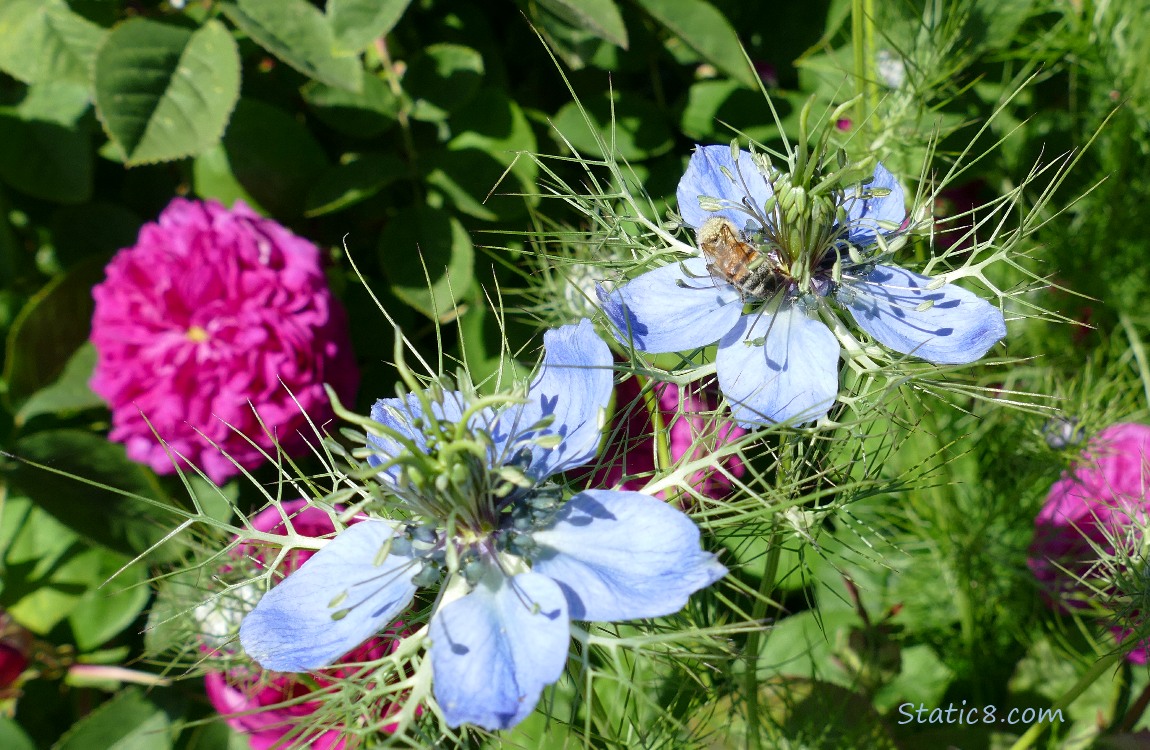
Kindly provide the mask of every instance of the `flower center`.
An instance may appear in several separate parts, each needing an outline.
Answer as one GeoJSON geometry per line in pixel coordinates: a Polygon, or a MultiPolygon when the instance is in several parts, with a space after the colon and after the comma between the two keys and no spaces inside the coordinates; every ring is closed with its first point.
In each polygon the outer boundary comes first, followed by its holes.
{"type": "Polygon", "coordinates": [[[200,343],[207,341],[210,337],[206,329],[197,325],[192,325],[187,330],[185,334],[187,339],[193,342],[200,343]]]}

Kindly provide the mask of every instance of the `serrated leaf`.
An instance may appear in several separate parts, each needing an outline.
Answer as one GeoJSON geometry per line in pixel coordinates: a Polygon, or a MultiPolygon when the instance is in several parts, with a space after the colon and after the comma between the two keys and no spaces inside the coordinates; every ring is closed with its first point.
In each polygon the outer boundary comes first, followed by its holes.
{"type": "Polygon", "coordinates": [[[474,277],[474,254],[472,242],[460,221],[441,209],[419,206],[397,216],[381,234],[379,246],[380,264],[392,283],[391,290],[399,298],[425,315],[445,322],[453,319],[461,312],[460,307],[470,292],[474,277]]]}
{"type": "Polygon", "coordinates": [[[412,60],[404,80],[406,90],[413,100],[411,116],[416,119],[428,121],[440,121],[472,100],[479,89],[484,73],[484,62],[479,52],[466,46],[444,43],[431,45],[412,60]]]}
{"type": "Polygon", "coordinates": [[[239,95],[240,59],[234,39],[219,21],[212,20],[195,30],[135,17],[113,29],[97,54],[95,66],[95,100],[98,114],[111,141],[118,147],[126,166],[177,159],[201,153],[218,142],[239,95]]]}
{"type": "Polygon", "coordinates": [[[128,688],[80,720],[53,746],[52,750],[91,750],[95,748],[106,748],[110,750],[169,750],[172,746],[172,729],[167,713],[146,698],[138,688],[128,688]]]}
{"type": "Polygon", "coordinates": [[[745,59],[739,39],[734,29],[720,11],[704,0],[635,0],[652,17],[703,58],[742,84],[753,88],[758,86],[757,77],[745,59]]]}
{"type": "Polygon", "coordinates": [[[349,207],[373,195],[387,185],[403,177],[407,172],[406,164],[394,154],[367,153],[360,155],[353,161],[333,167],[321,175],[308,194],[305,216],[312,217],[336,212],[349,207]]]}
{"type": "Polygon", "coordinates": [[[257,43],[276,57],[308,77],[335,86],[354,91],[361,90],[363,72],[362,65],[357,57],[335,56],[336,43],[332,30],[322,12],[305,0],[237,0],[222,6],[225,14],[257,43]]]}
{"type": "Polygon", "coordinates": [[[89,85],[92,64],[97,48],[107,31],[72,11],[63,0],[5,0],[0,6],[0,39],[5,40],[0,46],[0,69],[18,79],[30,84],[42,81],[65,81],[89,85]]]}
{"type": "Polygon", "coordinates": [[[374,40],[387,34],[401,18],[411,0],[327,0],[326,14],[333,33],[337,52],[342,53],[356,54],[368,47],[374,40]]]}
{"type": "Polygon", "coordinates": [[[626,49],[629,43],[626,27],[616,4],[610,0],[539,0],[540,6],[571,26],[583,29],[591,33],[596,37],[626,49]]]}

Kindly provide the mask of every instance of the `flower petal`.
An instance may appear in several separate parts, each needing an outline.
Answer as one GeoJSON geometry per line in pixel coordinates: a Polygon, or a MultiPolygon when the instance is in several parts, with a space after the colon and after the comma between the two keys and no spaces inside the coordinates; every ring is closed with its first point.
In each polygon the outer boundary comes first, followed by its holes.
{"type": "MultiPolygon", "coordinates": [[[[746,211],[734,207],[716,211],[706,211],[699,204],[700,196],[721,199],[737,206],[751,203],[758,214],[762,214],[765,202],[773,195],[773,191],[753,162],[748,152],[740,150],[737,162],[733,160],[730,146],[696,146],[685,172],[678,185],[676,195],[681,216],[686,225],[697,228],[712,216],[722,216],[734,222],[742,230],[752,218],[746,211]],[[724,167],[729,174],[722,173],[724,167]]],[[[755,229],[759,228],[755,220],[755,229]]]]}
{"type": "Polygon", "coordinates": [[[790,420],[801,423],[816,420],[827,414],[838,394],[838,360],[840,351],[837,339],[823,323],[811,318],[791,302],[783,302],[773,313],[768,311],[742,316],[738,324],[720,342],[716,362],[720,389],[731,404],[733,418],[742,426],[790,420]]]}
{"type": "Polygon", "coordinates": [[[610,293],[599,290],[601,306],[612,324],[616,338],[622,343],[648,353],[663,353],[684,351],[711,344],[734,326],[741,314],[742,307],[740,295],[730,284],[713,280],[704,258],[692,258],[679,263],[673,263],[642,275],[610,293]]]}
{"type": "Polygon", "coordinates": [[[848,240],[856,246],[864,247],[874,242],[877,234],[886,234],[896,231],[906,217],[904,192],[897,179],[881,163],[877,163],[871,183],[859,189],[865,194],[876,188],[889,191],[885,196],[864,197],[858,196],[848,197],[844,203],[848,214],[848,240]]]}
{"type": "MultiPolygon", "coordinates": [[[[413,428],[413,420],[423,418],[423,406],[416,394],[408,394],[405,400],[396,398],[378,399],[369,411],[372,419],[410,440],[418,450],[426,452],[426,438],[423,430],[413,428]]],[[[432,403],[432,410],[436,417],[447,422],[458,422],[462,417],[465,402],[463,394],[458,391],[449,391],[444,393],[443,403],[432,403]]],[[[369,457],[369,464],[378,465],[402,453],[406,449],[399,441],[387,435],[379,436],[368,435],[368,442],[376,449],[377,455],[369,457]]],[[[381,477],[397,480],[400,469],[399,465],[393,465],[381,471],[381,477]]]]}
{"type": "Polygon", "coordinates": [[[326,666],[368,638],[401,613],[409,604],[417,588],[410,581],[415,570],[412,557],[392,552],[379,563],[376,558],[395,533],[391,525],[381,521],[365,521],[348,527],[297,570],[263,596],[255,608],[242,621],[239,638],[247,654],[265,669],[286,672],[301,672],[326,666]]]}
{"type": "Polygon", "coordinates": [[[526,472],[538,479],[584,464],[594,456],[601,438],[601,417],[610,400],[612,391],[612,361],[610,350],[595,331],[590,321],[584,318],[580,323],[550,330],[544,336],[545,353],[540,371],[528,391],[526,404],[509,407],[496,418],[493,432],[498,464],[507,463],[516,451],[526,448],[531,456],[526,472]],[[545,447],[533,441],[545,435],[558,435],[562,439],[555,447],[545,447]],[[532,428],[546,417],[552,417],[550,424],[539,430],[532,428]]]}
{"type": "Polygon", "coordinates": [[[509,579],[494,570],[469,594],[440,608],[433,616],[430,625],[434,694],[449,727],[468,723],[491,730],[511,728],[533,712],[544,687],[558,679],[567,660],[570,632],[566,601],[557,584],[544,576],[529,571],[509,579]]]}
{"type": "Polygon", "coordinates": [[[858,325],[883,345],[903,354],[912,354],[935,364],[966,364],[979,359],[1007,333],[1001,310],[971,292],[953,284],[946,284],[935,290],[925,289],[932,279],[895,266],[879,265],[865,279],[844,285],[837,297],[850,311],[858,325]],[[918,309],[926,302],[933,303],[926,310],[918,309]]]}
{"type": "Polygon", "coordinates": [[[541,549],[532,570],[556,580],[566,594],[572,620],[612,621],[668,615],[681,610],[690,595],[722,578],[727,571],[714,555],[700,548],[698,527],[683,513],[666,503],[638,492],[591,490],[574,495],[563,508],[550,528],[535,532],[532,536],[541,549]]]}

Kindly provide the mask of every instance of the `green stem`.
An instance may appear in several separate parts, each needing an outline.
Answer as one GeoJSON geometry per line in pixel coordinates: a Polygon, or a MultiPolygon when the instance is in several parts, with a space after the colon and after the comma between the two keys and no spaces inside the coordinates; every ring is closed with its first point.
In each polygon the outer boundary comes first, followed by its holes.
{"type": "MultiPolygon", "coordinates": [[[[1050,711],[1060,711],[1066,708],[1071,704],[1102,675],[1114,666],[1124,655],[1120,652],[1115,652],[1104,657],[1095,663],[1076,683],[1053,704],[1050,711]]],[[[1035,743],[1052,723],[1039,721],[1032,725],[1012,746],[1010,750],[1026,750],[1033,747],[1035,743]]]]}
{"type": "MultiPolygon", "coordinates": [[[[746,646],[745,696],[747,709],[746,725],[748,746],[754,750],[762,749],[762,739],[759,732],[760,709],[758,703],[758,683],[757,666],[762,630],[755,630],[748,635],[746,646]]],[[[769,600],[774,591],[781,551],[777,525],[771,531],[767,541],[768,548],[758,594],[752,608],[752,621],[759,622],[765,619],[769,600]]]]}
{"type": "Polygon", "coordinates": [[[860,96],[857,105],[857,127],[861,127],[870,122],[870,116],[877,107],[878,99],[877,83],[871,72],[871,63],[875,59],[874,40],[875,33],[874,24],[874,0],[852,0],[852,42],[855,74],[856,94],[860,96]]]}

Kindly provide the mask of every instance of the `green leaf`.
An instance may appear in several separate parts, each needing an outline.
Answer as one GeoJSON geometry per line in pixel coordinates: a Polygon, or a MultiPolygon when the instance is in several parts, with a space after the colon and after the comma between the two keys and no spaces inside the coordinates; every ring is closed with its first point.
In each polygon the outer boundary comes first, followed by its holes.
{"type": "Polygon", "coordinates": [[[24,98],[16,108],[16,112],[20,118],[26,121],[41,121],[54,123],[66,128],[70,128],[77,124],[90,106],[90,98],[87,85],[62,81],[46,81],[29,86],[24,98]]]}
{"type": "Polygon", "coordinates": [[[363,76],[362,63],[355,57],[335,57],[336,42],[332,30],[321,11],[305,0],[237,0],[222,6],[225,13],[235,24],[266,50],[307,77],[335,86],[354,91],[360,90],[363,76]]]}
{"type": "Polygon", "coordinates": [[[63,0],[5,0],[0,6],[0,39],[5,40],[0,46],[0,70],[28,84],[44,81],[64,81],[89,85],[92,63],[97,49],[106,31],[71,10],[63,0]]]}
{"type": "Polygon", "coordinates": [[[160,707],[148,700],[138,688],[129,688],[102,705],[79,721],[53,746],[53,750],[90,750],[97,748],[112,750],[169,750],[172,746],[172,728],[168,716],[160,707]]]}
{"type": "Polygon", "coordinates": [[[602,142],[597,141],[577,103],[573,101],[563,106],[553,119],[553,127],[577,150],[585,156],[606,157],[603,146],[610,150],[613,142],[615,153],[628,161],[639,161],[667,152],[674,144],[671,129],[654,104],[636,96],[626,96],[613,104],[606,93],[582,102],[587,115],[596,123],[596,130],[602,142]],[[613,115],[615,128],[611,128],[613,115]]]}
{"type": "Polygon", "coordinates": [[[365,153],[346,163],[331,168],[320,176],[308,194],[305,215],[311,217],[337,212],[368,198],[378,192],[384,187],[404,177],[407,172],[407,165],[395,155],[384,153],[365,153]]]}
{"type": "Polygon", "coordinates": [[[147,603],[150,595],[145,567],[138,564],[130,565],[112,579],[121,568],[131,562],[130,558],[103,551],[94,570],[98,584],[88,590],[68,615],[68,620],[80,651],[90,651],[102,645],[132,624],[147,603]]]}
{"type": "MultiPolygon", "coordinates": [[[[746,136],[763,143],[779,139],[779,133],[767,103],[761,92],[748,90],[735,81],[728,79],[716,79],[697,82],[690,87],[686,103],[681,116],[680,125],[682,132],[697,142],[725,142],[736,136],[730,127],[739,128],[746,136]]],[[[798,112],[784,94],[774,93],[771,97],[781,117],[785,121],[788,114],[798,112]]]]}
{"type": "Polygon", "coordinates": [[[753,88],[758,86],[757,76],[745,59],[738,36],[722,13],[709,3],[702,0],[636,0],[653,18],[699,55],[725,73],[746,86],[753,88]]]}
{"type": "Polygon", "coordinates": [[[93,190],[92,151],[90,137],[75,127],[66,127],[50,121],[30,120],[8,113],[0,113],[0,178],[17,190],[37,198],[66,204],[81,203],[89,199],[93,190]]]}
{"type": "Polygon", "coordinates": [[[42,414],[59,414],[104,406],[104,401],[90,389],[88,382],[92,374],[97,358],[97,352],[90,343],[84,343],[68,361],[59,378],[52,384],[34,393],[23,405],[15,416],[15,423],[17,427],[23,426],[32,417],[42,414]]]}
{"type": "MultiPolygon", "coordinates": [[[[168,514],[155,504],[138,498],[163,498],[164,494],[156,478],[149,469],[128,459],[123,447],[88,431],[63,429],[38,432],[18,439],[11,451],[18,458],[52,468],[54,472],[20,461],[15,464],[11,474],[13,482],[39,507],[52,514],[58,521],[91,541],[120,553],[133,556],[151,548],[179,519],[175,513],[168,514]],[[80,478],[112,488],[103,489],[84,482],[80,478]]],[[[150,559],[160,560],[176,552],[168,546],[150,553],[150,559]]]]}
{"type": "MultiPolygon", "coordinates": [[[[491,194],[506,170],[506,166],[484,150],[475,148],[434,151],[423,155],[419,164],[425,170],[424,179],[429,186],[437,190],[461,212],[485,221],[493,221],[511,218],[525,211],[525,204],[522,199],[512,196],[495,196],[491,194]]],[[[503,181],[502,191],[514,193],[522,191],[522,185],[503,181]]]]}
{"type": "Polygon", "coordinates": [[[368,47],[376,39],[382,37],[391,31],[404,13],[411,0],[328,0],[326,8],[327,18],[335,38],[336,52],[356,54],[368,47]]]}
{"type": "Polygon", "coordinates": [[[412,60],[404,80],[405,90],[412,99],[411,117],[427,121],[441,121],[473,99],[481,84],[485,70],[482,56],[476,50],[460,45],[443,43],[429,46],[412,60]]]}
{"type": "Polygon", "coordinates": [[[239,197],[259,210],[284,218],[297,217],[303,212],[306,196],[318,178],[330,166],[325,153],[308,129],[291,115],[271,105],[245,98],[240,100],[224,138],[222,151],[212,151],[196,161],[194,168],[195,190],[203,198],[215,198],[228,205],[239,197]]]}
{"type": "Polygon", "coordinates": [[[361,92],[351,92],[317,82],[311,82],[302,88],[302,93],[305,101],[320,120],[337,131],[357,138],[371,138],[379,136],[394,125],[401,106],[400,99],[384,81],[375,76],[365,76],[361,92]]]}
{"type": "Polygon", "coordinates": [[[0,746],[8,750],[36,750],[34,743],[17,723],[12,719],[6,717],[0,716],[0,746]]]}
{"type": "Polygon", "coordinates": [[[113,29],[98,52],[95,67],[95,103],[106,132],[128,166],[177,159],[203,152],[217,142],[239,95],[240,65],[238,50],[232,36],[223,25],[214,19],[195,30],[135,17],[113,29]]]}
{"type": "Polygon", "coordinates": [[[380,236],[379,255],[381,266],[392,283],[391,289],[397,297],[429,317],[445,321],[453,320],[461,312],[457,308],[469,294],[473,283],[474,250],[468,233],[458,220],[442,209],[417,206],[393,219],[380,236]]]}
{"type": "Polygon", "coordinates": [[[595,36],[625,49],[628,45],[628,37],[626,28],[617,6],[612,0],[539,0],[539,5],[564,22],[572,26],[586,30],[595,36]]]}
{"type": "Polygon", "coordinates": [[[94,306],[91,294],[91,287],[103,277],[103,261],[94,261],[79,266],[49,283],[28,301],[13,324],[8,336],[4,378],[9,386],[5,397],[10,405],[17,406],[37,391],[56,382],[78,347],[87,340],[94,306]]]}
{"type": "Polygon", "coordinates": [[[55,261],[63,268],[71,268],[85,261],[110,258],[117,250],[135,245],[142,222],[141,218],[121,203],[96,201],[76,206],[63,207],[55,212],[51,219],[50,228],[55,261]]]}
{"type": "MultiPolygon", "coordinates": [[[[78,543],[70,544],[65,555],[54,559],[48,566],[43,558],[34,565],[7,565],[4,598],[7,610],[22,626],[35,633],[43,635],[49,632],[78,606],[85,592],[99,585],[100,581],[94,577],[93,572],[103,551],[78,543]]],[[[32,522],[42,522],[43,516],[32,517],[32,522]]]]}

